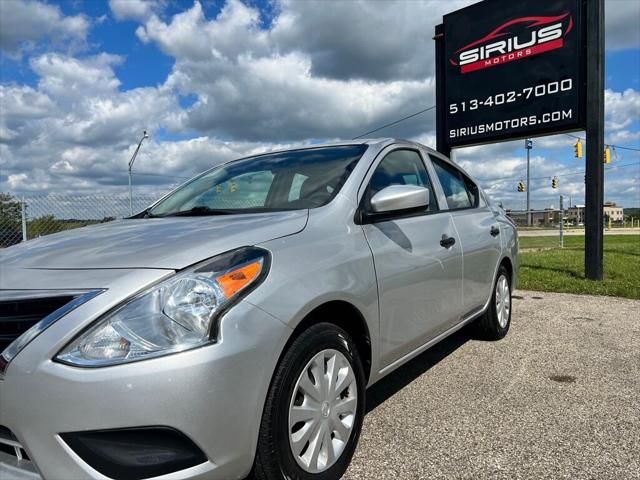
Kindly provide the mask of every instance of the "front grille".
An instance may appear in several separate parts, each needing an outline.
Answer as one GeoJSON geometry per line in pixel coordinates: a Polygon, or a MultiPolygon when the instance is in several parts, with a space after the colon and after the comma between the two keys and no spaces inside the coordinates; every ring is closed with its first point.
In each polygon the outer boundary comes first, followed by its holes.
{"type": "Polygon", "coordinates": [[[71,301],[75,297],[70,295],[57,296],[38,298],[23,298],[12,300],[6,300],[0,301],[0,353],[11,343],[23,333],[29,329],[38,322],[47,316],[71,301]]]}

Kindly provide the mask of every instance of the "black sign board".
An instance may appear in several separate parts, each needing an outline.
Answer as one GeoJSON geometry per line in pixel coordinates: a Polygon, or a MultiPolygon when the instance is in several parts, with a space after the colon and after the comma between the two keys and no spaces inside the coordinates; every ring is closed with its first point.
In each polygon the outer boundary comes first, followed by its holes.
{"type": "Polygon", "coordinates": [[[441,146],[448,150],[454,147],[522,138],[584,129],[586,124],[586,37],[585,0],[552,0],[538,1],[486,0],[444,16],[443,26],[436,30],[443,35],[438,42],[438,134],[441,146]]]}

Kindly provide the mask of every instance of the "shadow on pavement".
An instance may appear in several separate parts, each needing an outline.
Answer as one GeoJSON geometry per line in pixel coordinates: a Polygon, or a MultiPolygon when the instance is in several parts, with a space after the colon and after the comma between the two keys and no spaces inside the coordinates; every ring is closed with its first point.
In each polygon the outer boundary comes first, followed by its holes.
{"type": "Polygon", "coordinates": [[[396,370],[375,384],[367,390],[367,398],[366,413],[373,411],[381,404],[394,395],[448,356],[474,337],[471,326],[467,326],[459,331],[440,342],[396,370]]]}

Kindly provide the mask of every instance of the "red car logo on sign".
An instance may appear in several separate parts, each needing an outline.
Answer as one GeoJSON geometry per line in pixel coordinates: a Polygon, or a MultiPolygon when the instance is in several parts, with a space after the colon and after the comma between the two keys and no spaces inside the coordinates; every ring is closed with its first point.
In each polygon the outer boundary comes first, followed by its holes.
{"type": "Polygon", "coordinates": [[[464,74],[518,60],[561,48],[564,44],[564,37],[573,29],[573,20],[569,12],[556,16],[523,17],[509,21],[500,26],[484,37],[461,48],[456,51],[456,59],[449,59],[451,65],[460,67],[460,72],[464,74]],[[524,33],[519,34],[512,34],[508,29],[522,26],[526,29],[524,33]]]}

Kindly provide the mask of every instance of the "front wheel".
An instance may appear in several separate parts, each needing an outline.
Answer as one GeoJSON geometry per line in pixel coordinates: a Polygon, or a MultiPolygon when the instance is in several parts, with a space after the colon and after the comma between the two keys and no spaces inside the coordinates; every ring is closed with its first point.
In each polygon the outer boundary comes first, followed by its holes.
{"type": "Polygon", "coordinates": [[[501,265],[498,272],[491,299],[490,299],[488,308],[484,315],[478,319],[477,326],[482,337],[488,340],[498,340],[503,338],[507,333],[510,327],[512,306],[511,283],[509,273],[505,267],[501,265]]]}
{"type": "Polygon", "coordinates": [[[363,367],[354,343],[346,332],[333,324],[321,323],[311,327],[295,339],[282,358],[275,372],[266,401],[262,419],[254,470],[255,477],[261,480],[327,480],[340,478],[346,470],[357,445],[364,415],[365,403],[365,376],[363,367]]]}

